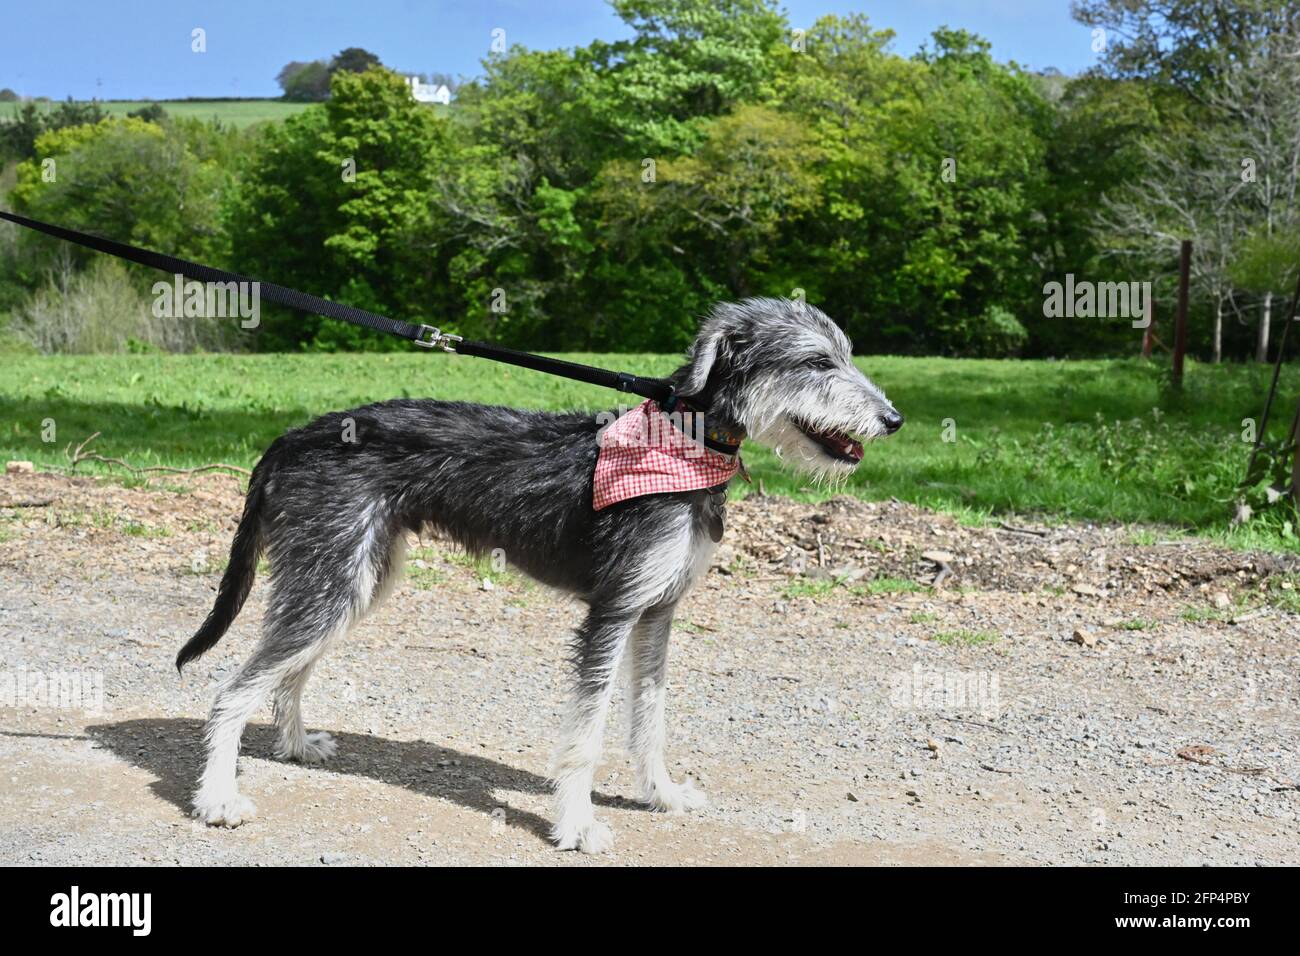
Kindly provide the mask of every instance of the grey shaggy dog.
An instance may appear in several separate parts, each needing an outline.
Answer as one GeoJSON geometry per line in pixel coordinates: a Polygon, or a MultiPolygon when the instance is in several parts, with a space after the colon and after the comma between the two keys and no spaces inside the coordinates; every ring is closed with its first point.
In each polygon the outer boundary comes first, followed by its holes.
{"type": "MultiPolygon", "coordinates": [[[[576,685],[551,770],[557,793],[552,837],[560,848],[599,852],[611,844],[611,830],[594,817],[590,794],[619,663],[629,668],[630,749],[642,798],[653,810],[682,811],[703,805],[704,797],[689,780],[673,782],[664,759],[665,676],[669,631],[677,602],[706,568],[722,531],[726,488],[648,495],[593,511],[593,477],[604,416],[583,412],[557,414],[434,400],[395,400],[326,415],[275,440],[256,466],[214,608],[177,657],[178,669],[211,648],[227,630],[250,592],[259,554],[268,555],[273,579],[261,640],[250,658],[218,692],[206,731],[208,758],[194,800],[195,815],[213,825],[236,826],[253,816],[254,805],[236,789],[236,763],[243,726],[269,697],[273,700],[279,757],[310,762],[325,760],[336,751],[330,735],[305,731],[300,698],[313,667],[328,646],[388,593],[403,566],[406,535],[429,527],[477,554],[502,549],[512,564],[539,581],[574,594],[590,607],[571,645],[576,685]]],[[[704,321],[685,364],[670,377],[677,391],[716,425],[766,444],[792,464],[826,479],[849,474],[863,457],[860,441],[895,432],[904,421],[882,393],[852,363],[850,342],[824,312],[787,300],[751,299],[717,306],[704,321]]]]}

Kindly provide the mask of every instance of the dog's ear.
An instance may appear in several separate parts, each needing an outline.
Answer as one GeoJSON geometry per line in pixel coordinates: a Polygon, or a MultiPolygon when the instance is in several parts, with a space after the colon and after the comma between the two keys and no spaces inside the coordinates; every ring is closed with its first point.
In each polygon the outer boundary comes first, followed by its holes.
{"type": "Polygon", "coordinates": [[[679,388],[679,393],[685,397],[700,394],[704,389],[715,364],[725,356],[726,346],[723,330],[715,328],[701,333],[691,347],[684,380],[679,388]]]}

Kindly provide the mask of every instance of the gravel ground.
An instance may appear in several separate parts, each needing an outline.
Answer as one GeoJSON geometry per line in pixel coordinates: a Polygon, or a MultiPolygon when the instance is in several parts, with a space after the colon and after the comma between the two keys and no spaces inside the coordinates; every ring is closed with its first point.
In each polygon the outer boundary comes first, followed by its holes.
{"type": "Polygon", "coordinates": [[[548,801],[543,773],[564,698],[564,645],[582,610],[576,603],[508,573],[489,582],[442,541],[422,541],[395,596],[325,657],[305,695],[308,727],[335,733],[340,755],[322,769],[272,760],[268,710],[245,733],[240,786],[259,806],[258,819],[234,831],[209,829],[189,819],[185,798],[199,771],[201,724],[216,684],[249,653],[263,605],[262,583],[224,642],[178,680],[171,658],[210,607],[242,498],[237,480],[210,474],[154,490],[42,473],[0,476],[0,695],[0,863],[5,864],[874,864],[1300,864],[1297,651],[1300,619],[1265,600],[1300,568],[1297,557],[1224,551],[1159,530],[1078,525],[969,528],[912,506],[839,498],[816,506],[757,496],[730,506],[728,537],[713,569],[680,610],[671,666],[669,765],[701,783],[711,802],[691,816],[654,815],[635,804],[630,767],[612,729],[598,781],[598,813],[615,827],[615,850],[601,858],[554,851],[544,839],[548,801]],[[81,699],[56,703],[35,694],[32,677],[54,673],[87,678],[81,699]]]}

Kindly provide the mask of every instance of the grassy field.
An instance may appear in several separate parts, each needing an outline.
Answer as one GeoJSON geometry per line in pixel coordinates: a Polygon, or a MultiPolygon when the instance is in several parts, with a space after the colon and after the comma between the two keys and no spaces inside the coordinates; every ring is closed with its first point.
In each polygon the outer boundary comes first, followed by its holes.
{"type": "MultiPolygon", "coordinates": [[[[1269,370],[1259,367],[1189,365],[1187,388],[1175,399],[1162,388],[1162,368],[1135,360],[1062,362],[965,360],[874,357],[859,360],[908,418],[898,436],[868,447],[866,459],[844,490],[875,500],[892,496],[949,511],[975,523],[1008,513],[1174,525],[1230,544],[1300,550],[1286,513],[1276,508],[1233,530],[1228,523],[1249,449],[1242,436],[1243,419],[1258,417],[1269,370]]],[[[608,391],[468,357],[421,353],[337,355],[147,355],[43,357],[0,354],[0,455],[52,466],[65,464],[64,447],[98,431],[97,451],[140,465],[190,466],[215,461],[250,466],[275,435],[322,412],[402,396],[460,399],[552,409],[614,407],[622,397],[608,391]],[[56,423],[55,441],[42,442],[42,426],[48,418],[56,423]]],[[[751,472],[767,491],[810,499],[830,494],[780,470],[771,454],[749,443],[744,453],[751,472]]],[[[648,374],[663,374],[675,365],[671,355],[578,355],[570,359],[648,374]]],[[[1300,383],[1300,367],[1285,368],[1277,432],[1287,426],[1300,383]]]]}
{"type": "MultiPolygon", "coordinates": [[[[101,101],[100,106],[110,116],[122,116],[146,106],[151,102],[158,102],[171,116],[179,118],[196,118],[202,120],[218,119],[226,124],[242,128],[257,122],[282,120],[302,110],[309,104],[286,102],[272,99],[239,101],[205,100],[157,101],[101,101]]],[[[16,112],[20,104],[4,104],[0,109],[0,119],[10,119],[16,112]]],[[[56,103],[37,103],[42,109],[52,109],[56,103]]]]}

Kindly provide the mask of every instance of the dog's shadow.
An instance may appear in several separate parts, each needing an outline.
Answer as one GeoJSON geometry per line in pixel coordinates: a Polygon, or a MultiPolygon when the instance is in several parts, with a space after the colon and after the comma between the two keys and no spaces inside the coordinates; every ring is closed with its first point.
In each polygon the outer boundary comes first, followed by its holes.
{"type": "MultiPolygon", "coordinates": [[[[432,797],[441,798],[490,816],[503,807],[503,801],[495,796],[498,789],[530,794],[549,794],[551,785],[544,777],[487,758],[422,741],[396,741],[374,736],[332,731],[339,752],[323,768],[338,773],[366,777],[432,797]]],[[[188,814],[193,790],[201,772],[204,755],[202,721],[189,718],[138,719],[86,727],[89,737],[122,759],[153,774],[157,778],[149,789],[188,814]]],[[[245,729],[241,754],[271,759],[274,742],[274,727],[252,723],[245,729]]],[[[504,822],[547,840],[551,823],[534,813],[511,807],[504,822]]],[[[593,802],[607,806],[636,806],[622,798],[593,794],[593,802]]]]}

